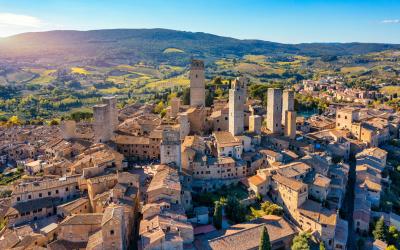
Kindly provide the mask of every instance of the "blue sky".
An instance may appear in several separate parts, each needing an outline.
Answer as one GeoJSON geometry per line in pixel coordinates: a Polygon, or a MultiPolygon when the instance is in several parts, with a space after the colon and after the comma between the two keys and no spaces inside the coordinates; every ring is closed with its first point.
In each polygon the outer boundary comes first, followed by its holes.
{"type": "Polygon", "coordinates": [[[244,39],[258,39],[288,43],[315,42],[365,42],[400,43],[400,0],[294,0],[145,0],[29,0],[0,0],[0,38],[22,32],[61,29],[70,29],[83,30],[113,28],[163,28],[210,33],[244,39]]]}

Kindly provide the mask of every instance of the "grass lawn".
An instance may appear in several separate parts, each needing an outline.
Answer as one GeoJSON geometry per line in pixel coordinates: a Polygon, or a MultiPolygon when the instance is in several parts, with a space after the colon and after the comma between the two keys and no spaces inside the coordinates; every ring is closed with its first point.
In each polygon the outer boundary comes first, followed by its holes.
{"type": "Polygon", "coordinates": [[[90,72],[83,68],[79,67],[72,67],[71,70],[73,74],[79,74],[86,75],[90,74],[90,72]]]}
{"type": "Polygon", "coordinates": [[[366,67],[358,66],[354,67],[342,67],[341,69],[341,73],[354,73],[364,71],[368,70],[367,69],[366,67]]]}
{"type": "Polygon", "coordinates": [[[151,82],[146,85],[147,88],[156,89],[160,89],[171,88],[175,86],[185,86],[189,85],[189,81],[190,82],[188,78],[180,76],[181,77],[178,77],[162,80],[151,82]]]}
{"type": "Polygon", "coordinates": [[[383,86],[380,90],[381,93],[392,95],[395,94],[400,95],[400,86],[385,86],[384,88],[383,86]]]}

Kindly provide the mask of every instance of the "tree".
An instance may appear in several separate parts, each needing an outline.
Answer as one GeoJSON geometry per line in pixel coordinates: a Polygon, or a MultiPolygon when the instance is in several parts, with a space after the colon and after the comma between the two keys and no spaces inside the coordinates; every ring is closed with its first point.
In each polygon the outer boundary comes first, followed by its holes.
{"type": "Polygon", "coordinates": [[[259,250],[271,250],[271,245],[269,235],[266,227],[264,226],[262,230],[261,235],[260,241],[259,250]]]}
{"type": "Polygon", "coordinates": [[[320,241],[319,248],[319,250],[326,250],[325,246],[323,241],[320,241]]]}
{"type": "Polygon", "coordinates": [[[386,238],[389,245],[394,245],[398,244],[400,237],[400,236],[399,232],[395,226],[391,225],[388,230],[386,238]]]}
{"type": "Polygon", "coordinates": [[[205,103],[206,107],[211,107],[213,105],[214,95],[212,91],[208,90],[206,92],[205,103]]]}
{"type": "Polygon", "coordinates": [[[184,105],[189,105],[190,103],[190,90],[189,88],[185,88],[183,91],[182,96],[182,101],[184,105]]]}
{"type": "Polygon", "coordinates": [[[238,199],[234,196],[229,196],[227,200],[227,203],[225,207],[225,211],[228,218],[235,223],[240,223],[244,221],[245,221],[246,211],[246,207],[240,203],[238,199]]]}
{"type": "Polygon", "coordinates": [[[261,204],[261,208],[265,213],[267,215],[273,215],[282,216],[283,214],[283,208],[276,204],[272,203],[268,201],[266,201],[261,204]]]}
{"type": "Polygon", "coordinates": [[[357,245],[357,249],[359,250],[363,250],[364,248],[365,242],[364,238],[360,237],[361,238],[358,238],[356,243],[357,245]]]}
{"type": "Polygon", "coordinates": [[[215,203],[213,219],[213,225],[216,227],[214,228],[221,229],[222,227],[222,208],[221,204],[217,201],[215,203]]]}
{"type": "Polygon", "coordinates": [[[53,119],[50,121],[50,125],[53,126],[61,124],[60,123],[59,119],[53,119]]]}
{"type": "Polygon", "coordinates": [[[375,226],[375,228],[372,233],[374,237],[375,240],[379,239],[380,240],[384,241],[385,239],[386,232],[387,230],[384,222],[384,218],[382,216],[377,222],[375,226]]]}
{"type": "Polygon", "coordinates": [[[160,114],[164,108],[164,103],[161,101],[154,107],[153,112],[157,114],[160,114]]]}
{"type": "Polygon", "coordinates": [[[11,116],[8,121],[8,125],[10,126],[19,125],[21,124],[20,118],[19,120],[18,116],[11,116]]]}
{"type": "Polygon", "coordinates": [[[310,247],[308,241],[310,237],[311,236],[307,233],[300,233],[300,234],[294,237],[293,242],[291,248],[291,250],[310,250],[310,247]]]}

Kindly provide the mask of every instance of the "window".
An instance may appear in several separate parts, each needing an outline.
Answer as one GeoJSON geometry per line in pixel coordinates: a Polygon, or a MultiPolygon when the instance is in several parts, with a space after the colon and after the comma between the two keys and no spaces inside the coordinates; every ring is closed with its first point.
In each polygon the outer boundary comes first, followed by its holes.
{"type": "Polygon", "coordinates": [[[68,191],[69,190],[67,186],[65,189],[65,191],[68,191]]]}
{"type": "Polygon", "coordinates": [[[17,201],[20,201],[20,197],[17,197],[17,201]]]}
{"type": "Polygon", "coordinates": [[[51,194],[51,192],[48,192],[48,196],[52,195],[51,194]]]}
{"type": "Polygon", "coordinates": [[[114,230],[110,230],[110,235],[114,235],[114,230]]]}
{"type": "Polygon", "coordinates": [[[31,195],[28,195],[28,199],[31,199],[32,198],[31,195]]]}
{"type": "Polygon", "coordinates": [[[39,197],[42,197],[42,193],[39,193],[39,197]]]}
{"type": "Polygon", "coordinates": [[[55,191],[57,195],[59,192],[58,190],[55,191]]]}

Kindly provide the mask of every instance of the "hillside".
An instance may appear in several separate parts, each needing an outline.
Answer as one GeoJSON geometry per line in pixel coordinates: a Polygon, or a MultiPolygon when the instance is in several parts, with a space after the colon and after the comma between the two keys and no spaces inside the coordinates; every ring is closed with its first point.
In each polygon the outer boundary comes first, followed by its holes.
{"type": "Polygon", "coordinates": [[[32,33],[25,33],[1,39],[0,44],[0,59],[6,58],[32,60],[36,62],[52,63],[52,64],[84,62],[92,65],[101,64],[118,64],[125,63],[130,64],[142,61],[155,64],[165,62],[184,66],[191,57],[203,58],[209,61],[214,61],[220,58],[241,57],[248,54],[273,56],[286,55],[321,56],[339,56],[369,53],[392,49],[400,49],[400,45],[386,44],[352,43],[321,43],[299,44],[284,44],[258,40],[242,40],[203,33],[198,33],[161,29],[113,29],[111,30],[74,31],[55,31],[32,33]]]}

